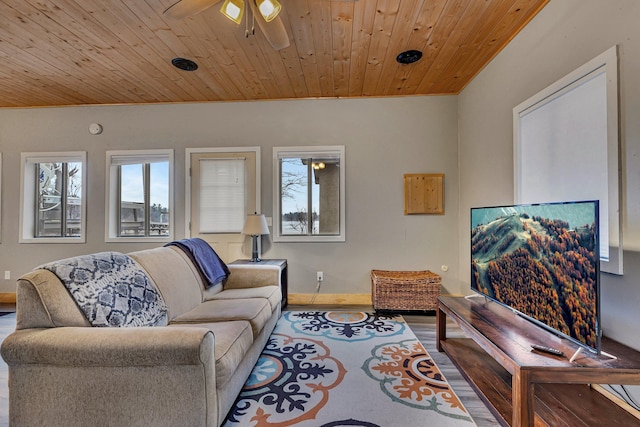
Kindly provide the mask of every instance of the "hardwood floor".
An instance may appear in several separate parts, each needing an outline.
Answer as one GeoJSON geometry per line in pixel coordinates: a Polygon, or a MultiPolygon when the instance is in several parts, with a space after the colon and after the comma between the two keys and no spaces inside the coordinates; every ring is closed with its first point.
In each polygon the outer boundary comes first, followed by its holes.
{"type": "MultiPolygon", "coordinates": [[[[428,352],[441,371],[476,423],[480,427],[494,427],[500,424],[453,364],[446,354],[438,352],[436,348],[436,318],[434,313],[433,315],[413,314],[402,314],[405,320],[428,352]]],[[[307,306],[299,305],[289,305],[286,310],[291,311],[315,310],[350,311],[373,311],[373,306],[342,306],[320,305],[307,306]]],[[[464,337],[463,332],[453,323],[448,323],[447,338],[464,337]]]]}

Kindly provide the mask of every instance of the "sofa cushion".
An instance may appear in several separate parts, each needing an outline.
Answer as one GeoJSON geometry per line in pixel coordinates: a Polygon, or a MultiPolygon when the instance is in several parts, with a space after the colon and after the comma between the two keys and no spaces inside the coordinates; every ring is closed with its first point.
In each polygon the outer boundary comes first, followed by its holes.
{"type": "Polygon", "coordinates": [[[194,324],[188,323],[175,323],[168,326],[173,327],[186,327],[190,328],[195,326],[206,328],[212,331],[214,335],[215,371],[217,388],[223,387],[234,374],[253,343],[253,336],[251,327],[248,321],[230,321],[226,322],[194,324]]]}
{"type": "Polygon", "coordinates": [[[168,316],[169,320],[194,308],[202,302],[202,294],[200,290],[202,278],[196,268],[188,259],[180,249],[173,247],[160,247],[152,249],[129,253],[129,255],[142,266],[155,282],[169,309],[168,316]]]}
{"type": "Polygon", "coordinates": [[[198,323],[219,322],[241,320],[246,320],[250,322],[254,338],[260,333],[272,314],[271,306],[267,299],[261,298],[250,298],[246,299],[211,300],[202,303],[192,310],[184,314],[173,319],[171,323],[198,323]]]}
{"type": "Polygon", "coordinates": [[[206,289],[221,283],[228,278],[230,272],[227,266],[220,258],[211,245],[202,239],[198,238],[188,238],[168,243],[164,246],[175,246],[181,249],[189,258],[197,268],[203,279],[206,289]]]}
{"type": "Polygon", "coordinates": [[[212,296],[211,299],[219,299],[223,300],[234,299],[259,298],[263,298],[269,301],[272,311],[275,310],[279,303],[281,302],[282,296],[279,286],[262,286],[264,287],[251,288],[227,289],[212,296]]]}

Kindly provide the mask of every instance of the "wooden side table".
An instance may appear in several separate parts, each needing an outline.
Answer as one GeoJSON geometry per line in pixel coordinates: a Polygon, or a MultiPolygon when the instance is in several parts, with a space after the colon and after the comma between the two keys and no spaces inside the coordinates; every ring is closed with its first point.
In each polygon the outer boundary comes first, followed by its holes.
{"type": "Polygon", "coordinates": [[[287,259],[263,259],[259,262],[252,262],[248,259],[239,259],[230,263],[230,265],[263,265],[278,266],[280,269],[280,276],[282,299],[281,306],[283,310],[288,304],[288,266],[287,259]]]}

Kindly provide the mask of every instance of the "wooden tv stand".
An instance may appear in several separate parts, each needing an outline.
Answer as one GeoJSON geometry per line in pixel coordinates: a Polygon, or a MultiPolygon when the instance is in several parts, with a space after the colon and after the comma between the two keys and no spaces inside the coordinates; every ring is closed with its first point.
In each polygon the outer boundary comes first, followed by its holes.
{"type": "Polygon", "coordinates": [[[591,388],[587,384],[640,384],[640,353],[612,340],[603,338],[603,351],[615,355],[617,360],[583,350],[571,364],[568,360],[578,348],[577,344],[558,336],[536,325],[503,306],[480,297],[468,299],[462,297],[440,296],[438,300],[437,323],[437,349],[446,353],[491,410],[502,425],[515,427],[528,426],[560,425],[565,426],[640,425],[640,420],[591,388]],[[469,338],[446,339],[446,317],[453,319],[469,338]],[[530,345],[535,343],[558,349],[565,353],[566,357],[555,356],[532,351],[530,345]]]}

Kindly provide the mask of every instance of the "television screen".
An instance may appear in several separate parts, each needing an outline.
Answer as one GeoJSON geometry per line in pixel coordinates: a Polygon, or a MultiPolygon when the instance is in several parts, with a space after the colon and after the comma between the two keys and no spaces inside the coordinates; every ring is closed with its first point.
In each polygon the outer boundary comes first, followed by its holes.
{"type": "Polygon", "coordinates": [[[515,310],[545,327],[552,329],[580,344],[598,352],[600,347],[599,292],[598,201],[593,201],[477,208],[471,208],[471,287],[474,291],[515,310]]]}

